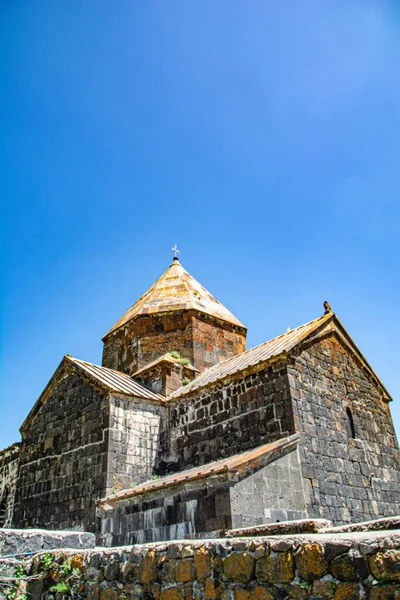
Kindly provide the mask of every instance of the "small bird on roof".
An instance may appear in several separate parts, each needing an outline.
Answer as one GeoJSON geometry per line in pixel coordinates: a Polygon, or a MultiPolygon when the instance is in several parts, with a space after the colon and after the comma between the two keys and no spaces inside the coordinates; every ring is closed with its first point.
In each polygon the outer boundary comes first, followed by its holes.
{"type": "Polygon", "coordinates": [[[323,304],[325,310],[325,314],[327,314],[327,313],[331,312],[331,307],[328,301],[326,299],[323,304]]]}

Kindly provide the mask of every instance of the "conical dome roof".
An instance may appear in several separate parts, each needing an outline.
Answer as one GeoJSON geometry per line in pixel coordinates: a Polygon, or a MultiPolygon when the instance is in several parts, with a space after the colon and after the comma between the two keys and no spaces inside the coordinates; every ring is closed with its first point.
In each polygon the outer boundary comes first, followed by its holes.
{"type": "Polygon", "coordinates": [[[107,333],[105,337],[112,333],[131,320],[139,316],[186,310],[196,310],[245,329],[244,325],[223,305],[214,297],[184,269],[176,257],[173,262],[163,275],[153,284],[107,333]]]}

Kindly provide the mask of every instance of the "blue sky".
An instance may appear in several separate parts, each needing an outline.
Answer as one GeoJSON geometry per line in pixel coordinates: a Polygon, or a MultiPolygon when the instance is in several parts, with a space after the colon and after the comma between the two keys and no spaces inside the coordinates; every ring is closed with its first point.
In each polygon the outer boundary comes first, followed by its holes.
{"type": "Polygon", "coordinates": [[[397,2],[363,0],[213,1],[208,0],[59,2],[21,0],[1,3],[1,195],[5,212],[2,224],[2,326],[0,447],[19,440],[18,428],[65,353],[100,364],[103,334],[170,264],[172,244],[179,244],[182,264],[249,327],[249,347],[323,314],[322,303],[327,299],[396,400],[390,406],[400,433],[399,219],[400,159],[400,13],[397,2]]]}

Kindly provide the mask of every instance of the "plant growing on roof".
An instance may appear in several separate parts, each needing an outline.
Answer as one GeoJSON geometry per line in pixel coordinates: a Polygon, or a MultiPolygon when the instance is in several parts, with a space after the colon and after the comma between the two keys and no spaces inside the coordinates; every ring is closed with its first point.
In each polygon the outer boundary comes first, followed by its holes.
{"type": "Polygon", "coordinates": [[[190,364],[190,360],[187,358],[182,357],[177,360],[178,363],[183,366],[188,365],[190,364]]]}

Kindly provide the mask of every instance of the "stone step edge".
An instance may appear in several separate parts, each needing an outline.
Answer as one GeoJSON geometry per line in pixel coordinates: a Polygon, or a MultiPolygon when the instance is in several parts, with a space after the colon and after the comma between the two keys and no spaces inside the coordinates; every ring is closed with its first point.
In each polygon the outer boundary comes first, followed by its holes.
{"type": "Polygon", "coordinates": [[[300,519],[302,520],[284,521],[237,529],[225,530],[222,537],[244,537],[255,536],[278,535],[292,534],[311,533],[318,533],[322,531],[327,532],[332,526],[332,522],[324,519],[300,519]]]}
{"type": "Polygon", "coordinates": [[[395,530],[400,529],[400,515],[389,517],[379,519],[346,525],[331,527],[319,531],[319,533],[335,533],[358,532],[370,531],[389,530],[395,530]]]}
{"type": "Polygon", "coordinates": [[[265,524],[261,525],[236,529],[226,530],[221,533],[223,538],[247,537],[251,536],[284,535],[307,533],[336,533],[357,532],[387,530],[395,530],[400,529],[400,515],[383,518],[374,520],[333,527],[331,521],[323,519],[306,519],[265,524]]]}

